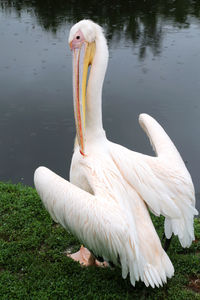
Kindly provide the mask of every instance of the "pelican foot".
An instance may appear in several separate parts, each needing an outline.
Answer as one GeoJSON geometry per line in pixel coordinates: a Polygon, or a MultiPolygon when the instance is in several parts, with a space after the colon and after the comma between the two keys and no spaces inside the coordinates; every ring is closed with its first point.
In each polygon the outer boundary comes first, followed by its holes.
{"type": "Polygon", "coordinates": [[[83,246],[81,246],[80,250],[72,254],[68,254],[66,255],[76,261],[78,261],[81,265],[86,267],[89,266],[107,267],[110,265],[106,262],[101,262],[96,259],[95,258],[93,254],[86,248],[83,246]]]}

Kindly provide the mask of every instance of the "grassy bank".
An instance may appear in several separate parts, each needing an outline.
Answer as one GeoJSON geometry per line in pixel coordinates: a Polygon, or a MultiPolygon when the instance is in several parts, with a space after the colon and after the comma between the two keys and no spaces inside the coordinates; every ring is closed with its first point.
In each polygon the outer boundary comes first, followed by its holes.
{"type": "MultiPolygon", "coordinates": [[[[41,202],[35,190],[32,188],[19,185],[0,183],[0,299],[89,299],[182,299],[200,299],[200,219],[195,219],[195,225],[196,239],[193,244],[189,249],[182,249],[176,238],[174,238],[170,247],[168,254],[175,268],[175,275],[164,287],[159,289],[146,288],[142,282],[137,283],[135,288],[131,286],[129,279],[123,280],[120,269],[85,268],[81,267],[78,263],[74,262],[63,253],[68,249],[72,249],[76,250],[80,245],[76,239],[52,221],[48,214],[43,207],[41,202]]],[[[163,229],[163,218],[157,218],[154,222],[160,235],[162,235],[163,229]]]]}

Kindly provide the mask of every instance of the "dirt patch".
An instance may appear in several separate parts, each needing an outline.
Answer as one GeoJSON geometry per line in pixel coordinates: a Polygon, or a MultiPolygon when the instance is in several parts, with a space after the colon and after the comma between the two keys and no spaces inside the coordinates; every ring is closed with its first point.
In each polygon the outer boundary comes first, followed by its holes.
{"type": "Polygon", "coordinates": [[[191,279],[188,286],[190,289],[197,293],[200,293],[200,278],[196,277],[195,277],[191,279]]]}
{"type": "Polygon", "coordinates": [[[60,224],[55,222],[53,222],[52,226],[53,228],[57,228],[60,227],[60,224]]]}

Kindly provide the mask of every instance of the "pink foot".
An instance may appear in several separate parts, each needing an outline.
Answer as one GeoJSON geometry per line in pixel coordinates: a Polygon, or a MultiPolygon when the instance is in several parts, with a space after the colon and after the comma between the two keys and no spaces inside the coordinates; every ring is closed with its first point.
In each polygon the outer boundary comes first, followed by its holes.
{"type": "Polygon", "coordinates": [[[86,248],[82,246],[81,246],[80,250],[75,253],[71,254],[67,254],[67,256],[72,258],[73,260],[78,261],[81,265],[86,266],[91,266],[93,265],[101,267],[107,267],[109,266],[107,262],[102,262],[102,263],[95,259],[95,258],[91,252],[86,248]]]}

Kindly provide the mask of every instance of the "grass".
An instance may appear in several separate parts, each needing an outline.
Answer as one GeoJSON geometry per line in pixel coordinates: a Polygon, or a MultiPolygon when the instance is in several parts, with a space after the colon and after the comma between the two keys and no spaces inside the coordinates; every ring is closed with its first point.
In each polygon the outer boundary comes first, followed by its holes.
{"type": "MultiPolygon", "coordinates": [[[[189,249],[183,249],[174,237],[168,253],[168,254],[175,268],[175,276],[162,288],[146,288],[142,282],[138,282],[135,288],[130,285],[129,278],[123,281],[120,269],[100,268],[90,267],[85,269],[69,258],[63,253],[69,248],[78,249],[80,245],[77,240],[58,225],[53,222],[44,208],[34,188],[24,186],[20,184],[15,185],[8,183],[0,183],[0,299],[74,299],[155,299],[188,299],[200,299],[200,219],[195,219],[195,227],[196,239],[189,249]]],[[[162,236],[163,230],[163,218],[152,219],[160,236],[162,236]]]]}

